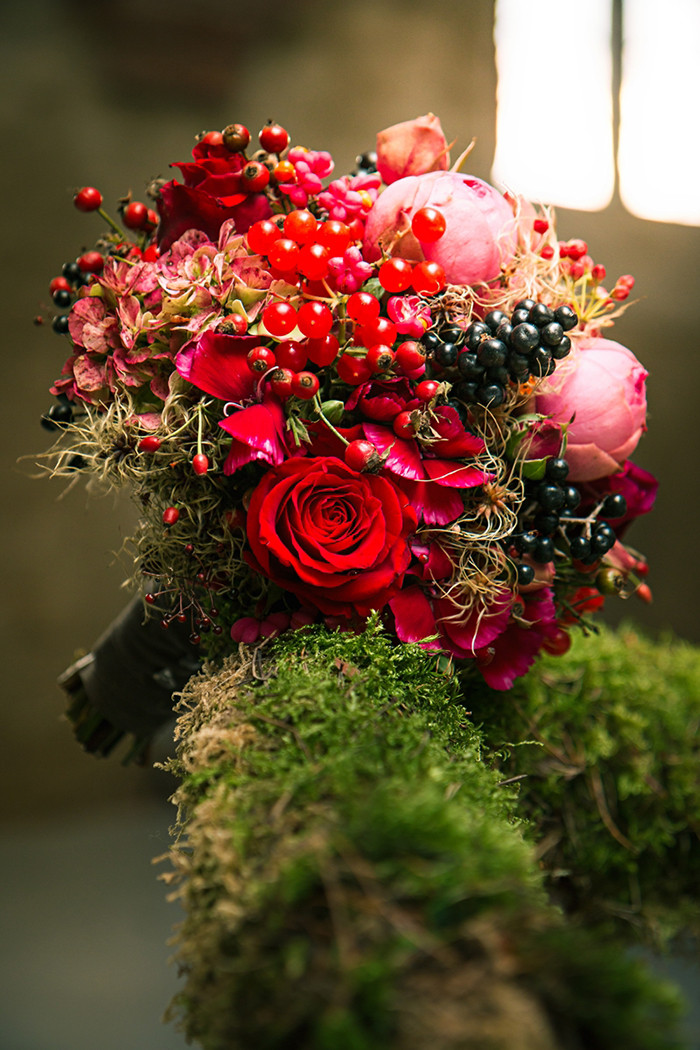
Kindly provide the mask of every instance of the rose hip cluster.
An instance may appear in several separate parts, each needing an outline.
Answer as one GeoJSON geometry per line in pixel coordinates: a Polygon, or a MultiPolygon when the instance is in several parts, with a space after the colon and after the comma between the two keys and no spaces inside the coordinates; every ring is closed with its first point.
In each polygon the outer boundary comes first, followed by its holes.
{"type": "Polygon", "coordinates": [[[451,169],[448,145],[437,118],[429,116],[390,127],[378,135],[376,156],[356,173],[334,179],[331,154],[292,144],[287,130],[271,120],[259,132],[256,149],[246,126],[236,123],[198,137],[190,161],[176,163],[180,178],[154,184],[154,208],[126,198],[113,221],[94,186],[76,192],[76,208],[98,214],[109,228],[96,251],[86,252],[51,283],[56,331],[72,343],[46,422],[100,448],[90,461],[116,483],[133,482],[143,517],[139,569],[149,578],[148,602],[174,601],[164,625],[192,616],[193,640],[208,632],[237,645],[316,622],[355,631],[375,609],[394,636],[472,663],[494,688],[508,688],[542,650],[565,651],[571,629],[612,592],[643,592],[644,562],[622,544],[629,523],[653,504],[655,480],[629,461],[645,425],[644,371],[629,350],[600,336],[600,316],[610,321],[631,290],[632,278],[620,278],[609,294],[583,241],[557,242],[553,221],[470,175],[451,169]]]}

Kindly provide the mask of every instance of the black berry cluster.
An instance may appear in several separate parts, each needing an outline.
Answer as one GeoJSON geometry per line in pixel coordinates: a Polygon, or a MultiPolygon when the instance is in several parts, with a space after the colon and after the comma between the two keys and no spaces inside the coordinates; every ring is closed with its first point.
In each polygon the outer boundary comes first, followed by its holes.
{"type": "Polygon", "coordinates": [[[620,493],[609,494],[587,516],[575,516],[582,498],[579,490],[567,482],[569,467],[564,458],[551,458],[547,463],[544,480],[528,483],[521,519],[521,530],[510,537],[508,542],[515,552],[518,583],[525,586],[534,579],[535,573],[532,563],[546,563],[554,560],[557,553],[584,565],[591,565],[602,558],[612,547],[617,539],[609,520],[623,517],[627,510],[626,501],[620,493]],[[527,556],[530,562],[517,562],[517,555],[527,556]]]}
{"type": "Polygon", "coordinates": [[[510,316],[499,310],[492,311],[481,321],[473,322],[465,331],[456,325],[447,325],[436,331],[427,332],[422,341],[443,369],[456,369],[460,378],[455,384],[454,395],[467,404],[477,403],[493,406],[503,404],[509,383],[522,383],[533,377],[538,378],[552,374],[557,362],[567,356],[572,346],[566,332],[577,326],[578,318],[574,310],[565,305],[553,309],[532,299],[524,299],[518,303],[510,316]]]}

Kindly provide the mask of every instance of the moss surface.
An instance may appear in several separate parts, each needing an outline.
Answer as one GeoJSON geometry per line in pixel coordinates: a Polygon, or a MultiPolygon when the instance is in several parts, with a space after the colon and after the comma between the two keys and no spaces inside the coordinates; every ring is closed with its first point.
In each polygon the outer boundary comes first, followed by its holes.
{"type": "MultiPolygon", "coordinates": [[[[315,631],[291,636],[191,681],[183,697],[178,758],[180,835],[171,854],[173,882],[187,913],[177,944],[186,984],[172,1008],[188,1035],[208,1050],[257,1047],[350,1050],[549,1050],[553,1048],[670,1048],[680,1045],[674,1035],[675,998],[614,946],[568,924],[547,900],[532,840],[539,830],[522,822],[521,813],[537,814],[534,800],[497,767],[511,760],[484,750],[484,736],[466,715],[455,678],[438,673],[436,659],[411,646],[394,647],[374,628],[359,637],[315,631]]],[[[512,711],[501,696],[503,724],[515,727],[512,711]]],[[[531,746],[510,751],[541,755],[531,746]]]]}

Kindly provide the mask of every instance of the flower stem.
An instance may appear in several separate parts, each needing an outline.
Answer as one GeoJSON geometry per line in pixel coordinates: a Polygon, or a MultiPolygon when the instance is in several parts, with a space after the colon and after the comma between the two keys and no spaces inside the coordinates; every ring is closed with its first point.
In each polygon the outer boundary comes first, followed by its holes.
{"type": "Polygon", "coordinates": [[[350,443],[336,428],[328,419],[324,414],[321,401],[318,392],[314,397],[314,404],[320,418],[323,422],[339,439],[347,447],[350,443]]]}

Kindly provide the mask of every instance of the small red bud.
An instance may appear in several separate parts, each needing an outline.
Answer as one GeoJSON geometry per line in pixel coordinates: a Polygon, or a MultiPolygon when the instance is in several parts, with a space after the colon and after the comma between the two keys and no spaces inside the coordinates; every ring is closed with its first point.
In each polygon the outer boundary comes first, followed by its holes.
{"type": "Polygon", "coordinates": [[[180,513],[177,507],[173,506],[169,506],[164,511],[162,517],[163,523],[167,528],[173,525],[179,520],[180,513]]]}
{"type": "Polygon", "coordinates": [[[206,455],[199,453],[193,457],[192,466],[194,473],[200,476],[205,475],[209,468],[209,461],[206,455]]]}

